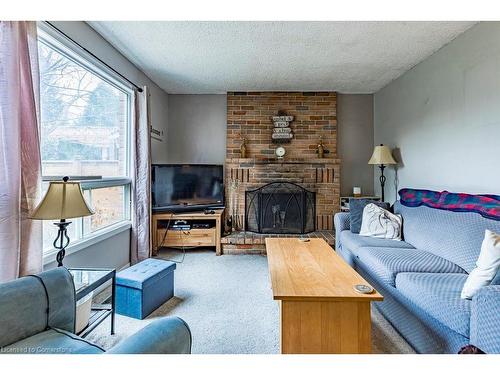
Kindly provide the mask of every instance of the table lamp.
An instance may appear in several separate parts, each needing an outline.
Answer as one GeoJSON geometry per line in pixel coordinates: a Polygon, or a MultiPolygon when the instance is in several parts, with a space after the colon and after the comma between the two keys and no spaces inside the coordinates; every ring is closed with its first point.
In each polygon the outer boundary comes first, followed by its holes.
{"type": "Polygon", "coordinates": [[[62,262],[65,255],[65,249],[69,244],[70,240],[67,234],[67,227],[71,222],[65,220],[69,218],[74,218],[92,215],[94,212],[88,205],[83,196],[79,181],[73,181],[69,182],[69,178],[65,176],[62,181],[51,181],[48,189],[42,200],[34,210],[29,218],[33,219],[42,220],[59,219],[59,222],[53,223],[59,228],[57,236],[53,243],[54,248],[59,250],[56,256],[58,267],[64,266],[62,262]]]}
{"type": "Polygon", "coordinates": [[[379,146],[375,146],[373,153],[368,163],[372,165],[378,165],[381,171],[380,181],[381,187],[381,201],[384,202],[385,200],[384,193],[384,189],[386,178],[384,175],[384,170],[387,165],[393,164],[397,164],[397,163],[392,156],[391,151],[388,146],[381,144],[379,146]]]}

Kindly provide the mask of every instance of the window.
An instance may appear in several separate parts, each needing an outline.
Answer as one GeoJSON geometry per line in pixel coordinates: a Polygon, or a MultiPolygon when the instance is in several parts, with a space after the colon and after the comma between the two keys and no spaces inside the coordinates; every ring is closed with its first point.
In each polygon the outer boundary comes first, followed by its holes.
{"type": "MultiPolygon", "coordinates": [[[[66,175],[75,180],[81,180],[85,198],[97,213],[89,217],[72,219],[73,224],[68,227],[71,241],[80,240],[130,219],[130,188],[129,167],[131,90],[120,82],[117,78],[102,68],[89,56],[85,56],[68,41],[50,31],[45,24],[41,24],[39,30],[38,53],[39,53],[41,112],[40,128],[43,186],[45,191],[50,180],[59,179],[66,175]]],[[[45,220],[43,234],[44,251],[53,250],[52,244],[58,228],[45,220]]]]}

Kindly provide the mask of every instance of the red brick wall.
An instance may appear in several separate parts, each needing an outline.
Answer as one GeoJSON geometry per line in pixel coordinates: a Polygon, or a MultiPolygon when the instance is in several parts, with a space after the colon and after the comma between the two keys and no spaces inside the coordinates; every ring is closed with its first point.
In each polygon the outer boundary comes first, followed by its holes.
{"type": "Polygon", "coordinates": [[[294,120],[291,124],[294,137],[290,143],[284,145],[287,152],[287,157],[295,158],[316,157],[316,146],[321,135],[326,149],[331,152],[325,156],[329,158],[335,158],[337,151],[337,114],[337,98],[335,92],[228,92],[227,97],[227,158],[235,158],[240,157],[240,148],[242,136],[247,139],[247,157],[264,158],[274,155],[274,151],[277,146],[270,141],[273,127],[271,117],[277,115],[280,110],[284,111],[288,115],[294,116],[294,120]]]}
{"type": "Polygon", "coordinates": [[[237,214],[239,223],[243,226],[245,205],[245,191],[253,189],[273,181],[286,181],[296,183],[308,189],[316,192],[316,230],[329,230],[333,229],[332,214],[339,211],[340,183],[340,162],[336,155],[337,145],[336,92],[254,92],[242,93],[230,92],[227,96],[227,140],[225,180],[228,214],[237,214]],[[277,160],[273,152],[278,145],[272,143],[271,136],[273,127],[272,116],[278,115],[278,111],[283,111],[288,115],[295,116],[291,126],[294,136],[290,143],[283,144],[287,151],[284,160],[277,160]],[[316,153],[316,147],[321,135],[324,146],[331,153],[325,154],[325,159],[319,159],[316,153]],[[236,195],[237,211],[231,206],[234,193],[231,189],[231,180],[239,180],[239,185],[236,195]],[[247,138],[247,158],[242,159],[240,153],[241,137],[247,138]]]}

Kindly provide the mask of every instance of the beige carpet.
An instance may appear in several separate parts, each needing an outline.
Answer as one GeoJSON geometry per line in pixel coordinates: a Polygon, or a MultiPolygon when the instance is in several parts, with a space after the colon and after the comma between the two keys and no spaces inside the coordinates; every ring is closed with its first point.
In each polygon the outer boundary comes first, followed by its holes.
{"type": "MultiPolygon", "coordinates": [[[[109,332],[109,318],[86,338],[91,341],[108,349],[159,317],[176,315],[184,319],[190,326],[193,337],[193,345],[192,352],[198,354],[272,354],[279,353],[279,326],[278,305],[272,298],[266,257],[258,255],[228,255],[216,257],[214,251],[202,250],[188,250],[183,262],[178,264],[175,273],[175,297],[161,306],[143,321],[116,315],[116,334],[111,336],[109,332]]],[[[412,349],[376,309],[372,309],[372,336],[374,353],[415,353],[412,349]]],[[[177,250],[165,251],[160,252],[160,258],[182,260],[182,253],[177,250]]]]}

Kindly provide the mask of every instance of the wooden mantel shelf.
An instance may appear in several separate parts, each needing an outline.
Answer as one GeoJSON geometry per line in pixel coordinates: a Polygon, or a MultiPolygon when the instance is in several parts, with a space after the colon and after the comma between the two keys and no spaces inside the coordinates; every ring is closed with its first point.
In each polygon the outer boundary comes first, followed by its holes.
{"type": "Polygon", "coordinates": [[[253,165],[284,164],[340,164],[342,159],[336,158],[287,158],[279,159],[276,157],[271,158],[227,158],[226,161],[227,164],[238,164],[242,165],[246,164],[253,165]]]}

